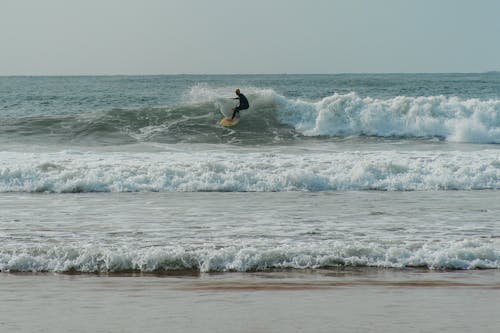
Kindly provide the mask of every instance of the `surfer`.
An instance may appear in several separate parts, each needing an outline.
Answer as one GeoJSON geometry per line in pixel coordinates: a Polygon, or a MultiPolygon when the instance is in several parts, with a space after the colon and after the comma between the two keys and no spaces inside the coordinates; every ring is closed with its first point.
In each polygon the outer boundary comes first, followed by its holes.
{"type": "Polygon", "coordinates": [[[231,118],[231,120],[233,120],[237,114],[239,118],[239,111],[248,109],[249,108],[249,104],[247,99],[245,95],[240,92],[240,89],[236,89],[235,92],[238,97],[232,99],[239,99],[239,105],[236,107],[231,110],[233,110],[233,114],[231,118]]]}

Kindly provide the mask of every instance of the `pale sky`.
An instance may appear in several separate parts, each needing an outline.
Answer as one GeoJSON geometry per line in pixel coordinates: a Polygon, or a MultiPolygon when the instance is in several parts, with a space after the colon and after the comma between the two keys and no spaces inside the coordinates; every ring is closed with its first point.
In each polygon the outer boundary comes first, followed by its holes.
{"type": "Polygon", "coordinates": [[[480,72],[490,70],[500,70],[500,0],[209,0],[0,0],[0,75],[160,74],[327,73],[462,72],[480,72]]]}

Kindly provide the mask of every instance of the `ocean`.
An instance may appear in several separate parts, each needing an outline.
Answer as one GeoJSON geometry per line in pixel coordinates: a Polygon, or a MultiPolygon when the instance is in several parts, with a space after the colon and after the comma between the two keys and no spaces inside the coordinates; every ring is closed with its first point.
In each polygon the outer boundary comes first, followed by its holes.
{"type": "Polygon", "coordinates": [[[500,73],[466,74],[219,75],[0,77],[0,286],[0,296],[6,299],[0,312],[0,329],[20,332],[49,331],[53,332],[82,331],[122,332],[147,322],[146,331],[159,333],[166,326],[181,332],[287,331],[296,332],[366,331],[395,332],[405,331],[496,332],[500,326],[497,316],[500,280],[500,73]],[[227,129],[217,124],[236,105],[234,90],[239,87],[251,104],[238,125],[227,129]],[[53,326],[59,313],[70,307],[83,309],[82,315],[67,313],[64,324],[53,326]],[[461,301],[478,296],[474,310],[461,301]],[[38,313],[34,318],[26,314],[26,308],[38,313]],[[460,316],[464,312],[474,312],[474,318],[460,316]],[[44,306],[46,297],[52,298],[51,307],[44,306]],[[426,315],[436,320],[425,323],[426,315]]]}

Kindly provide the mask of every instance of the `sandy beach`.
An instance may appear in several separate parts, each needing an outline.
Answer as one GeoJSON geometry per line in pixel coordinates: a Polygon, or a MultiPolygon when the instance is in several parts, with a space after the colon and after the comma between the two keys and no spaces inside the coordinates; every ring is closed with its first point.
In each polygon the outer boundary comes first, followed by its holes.
{"type": "Polygon", "coordinates": [[[187,276],[119,275],[0,274],[0,289],[1,303],[0,328],[2,332],[237,332],[491,332],[497,332],[500,322],[498,318],[500,287],[498,270],[453,272],[403,271],[368,269],[326,270],[314,272],[286,272],[206,274],[187,276]]]}

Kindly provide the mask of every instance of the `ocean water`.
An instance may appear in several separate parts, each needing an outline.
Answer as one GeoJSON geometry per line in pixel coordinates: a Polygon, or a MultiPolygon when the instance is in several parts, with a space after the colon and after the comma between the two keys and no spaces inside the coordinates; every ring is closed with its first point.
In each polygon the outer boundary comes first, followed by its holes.
{"type": "Polygon", "coordinates": [[[36,77],[0,77],[0,272],[92,273],[195,274],[227,272],[249,273],[282,270],[310,270],[367,267],[400,271],[416,268],[426,271],[500,269],[500,73],[477,74],[297,75],[36,77]],[[234,105],[234,88],[239,88],[249,99],[251,108],[241,112],[241,122],[233,128],[223,128],[217,123],[234,105]]]}

